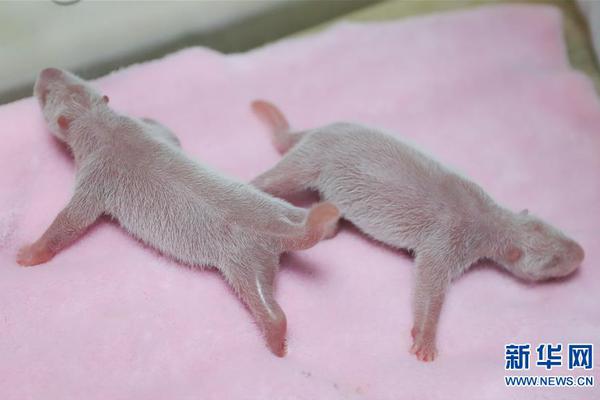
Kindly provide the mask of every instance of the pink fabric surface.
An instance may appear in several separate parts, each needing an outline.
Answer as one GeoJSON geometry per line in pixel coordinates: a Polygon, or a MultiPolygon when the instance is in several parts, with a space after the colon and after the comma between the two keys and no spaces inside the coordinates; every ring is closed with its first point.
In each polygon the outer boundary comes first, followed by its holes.
{"type": "MultiPolygon", "coordinates": [[[[308,128],[343,119],[385,127],[473,178],[501,203],[516,210],[526,208],[565,230],[581,243],[587,255],[581,270],[568,281],[527,285],[494,268],[477,267],[452,286],[439,323],[439,359],[426,365],[410,354],[412,260],[400,253],[375,244],[346,225],[337,237],[308,250],[284,256],[276,295],[288,317],[288,356],[279,360],[267,350],[248,312],[215,272],[189,269],[165,258],[131,238],[115,224],[104,221],[45,266],[18,268],[14,258],[19,245],[36,240],[69,198],[74,181],[74,166],[68,152],[48,133],[37,105],[31,98],[0,107],[0,399],[481,399],[600,398],[598,381],[595,388],[507,388],[504,383],[504,345],[512,342],[593,343],[600,347],[600,108],[590,80],[568,67],[558,10],[543,6],[499,6],[396,22],[362,25],[343,23],[314,36],[282,41],[248,53],[225,56],[203,48],[188,49],[159,60],[123,69],[97,81],[115,109],[131,115],[153,117],[175,130],[189,155],[245,181],[273,165],[280,158],[271,145],[265,128],[249,109],[250,100],[263,97],[279,105],[296,128],[308,128]]],[[[599,380],[600,354],[596,349],[594,370],[586,372],[599,380]]],[[[566,367],[556,370],[555,375],[570,374],[566,367]]],[[[542,369],[533,367],[530,374],[543,374],[542,369]]]]}

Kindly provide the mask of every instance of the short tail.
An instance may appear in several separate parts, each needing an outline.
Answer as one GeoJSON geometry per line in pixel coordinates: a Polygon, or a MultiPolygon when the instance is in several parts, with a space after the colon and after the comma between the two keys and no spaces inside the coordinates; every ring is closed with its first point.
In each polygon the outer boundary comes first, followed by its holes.
{"type": "Polygon", "coordinates": [[[288,121],[279,109],[271,103],[263,100],[254,100],[251,105],[253,110],[261,120],[268,125],[272,133],[272,142],[275,148],[282,154],[286,152],[298,142],[302,138],[302,133],[294,133],[290,132],[290,127],[288,121]]]}
{"type": "Polygon", "coordinates": [[[325,238],[335,229],[340,218],[340,211],[333,203],[327,202],[322,202],[315,205],[311,208],[305,221],[303,233],[300,237],[288,238],[284,239],[284,244],[285,250],[303,250],[312,247],[325,238]]]}

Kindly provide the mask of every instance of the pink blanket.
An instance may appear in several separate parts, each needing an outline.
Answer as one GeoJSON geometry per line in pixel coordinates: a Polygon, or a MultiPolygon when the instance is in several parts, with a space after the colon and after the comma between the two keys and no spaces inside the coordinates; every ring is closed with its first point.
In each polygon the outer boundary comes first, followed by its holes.
{"type": "MultiPolygon", "coordinates": [[[[250,316],[216,272],[187,269],[141,245],[113,223],[103,222],[45,266],[18,268],[14,257],[19,246],[38,238],[70,196],[75,169],[68,152],[49,135],[35,101],[28,99],[0,107],[0,376],[0,399],[397,399],[600,398],[599,381],[594,388],[511,388],[505,386],[505,343],[593,343],[600,347],[600,108],[590,81],[567,65],[559,11],[545,6],[501,6],[390,23],[362,25],[343,23],[315,36],[287,40],[244,54],[226,56],[203,48],[189,49],[162,59],[118,71],[96,82],[117,110],[136,116],[151,116],[175,130],[189,154],[231,175],[247,181],[279,160],[265,129],[248,108],[252,98],[266,98],[278,104],[297,128],[313,127],[337,120],[350,120],[387,128],[473,178],[501,203],[514,209],[526,208],[565,230],[581,243],[588,255],[580,271],[567,281],[528,285],[495,268],[477,267],[453,285],[443,311],[439,331],[439,358],[433,363],[421,363],[410,353],[412,261],[401,253],[379,246],[346,226],[335,239],[284,257],[277,281],[277,296],[289,319],[288,356],[280,360],[266,349],[250,316]]],[[[600,375],[600,352],[596,352],[592,371],[553,369],[551,375],[600,375]]],[[[532,350],[531,370],[521,375],[543,375],[532,350]]]]}

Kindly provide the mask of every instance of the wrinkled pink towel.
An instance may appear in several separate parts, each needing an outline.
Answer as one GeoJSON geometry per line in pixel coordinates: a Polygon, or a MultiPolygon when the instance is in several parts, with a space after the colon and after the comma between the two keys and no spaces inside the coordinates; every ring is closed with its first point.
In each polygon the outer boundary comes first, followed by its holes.
{"type": "MultiPolygon", "coordinates": [[[[347,225],[335,239],[284,257],[276,294],[289,319],[288,356],[278,360],[267,350],[249,314],[216,273],[182,267],[138,243],[112,223],[103,222],[46,265],[23,269],[14,262],[17,247],[38,237],[70,197],[75,167],[67,152],[48,133],[36,103],[30,98],[0,108],[0,399],[14,399],[443,399],[599,398],[599,381],[594,388],[509,388],[504,385],[505,343],[595,343],[595,369],[586,373],[600,379],[600,340],[600,108],[590,81],[567,65],[559,11],[545,6],[500,6],[389,23],[361,25],[344,23],[313,36],[279,42],[248,53],[225,56],[203,48],[189,49],[162,59],[122,70],[96,81],[116,109],[132,115],[154,117],[175,130],[188,154],[241,179],[247,181],[279,160],[264,127],[249,109],[250,100],[263,97],[278,104],[297,128],[308,128],[343,119],[388,128],[473,178],[503,204],[516,210],[526,208],[565,230],[583,244],[588,256],[578,274],[565,282],[527,285],[494,268],[476,268],[452,286],[440,322],[438,360],[426,365],[410,354],[412,261],[404,255],[371,242],[347,225]]],[[[564,367],[550,372],[555,375],[584,374],[564,367]]],[[[532,365],[529,375],[544,374],[543,369],[532,365]]]]}

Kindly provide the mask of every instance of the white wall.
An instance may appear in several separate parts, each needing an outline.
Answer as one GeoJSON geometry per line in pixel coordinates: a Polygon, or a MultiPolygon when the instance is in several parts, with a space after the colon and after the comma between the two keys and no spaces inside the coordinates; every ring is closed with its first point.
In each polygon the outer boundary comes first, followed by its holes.
{"type": "Polygon", "coordinates": [[[174,40],[181,35],[211,30],[276,7],[281,0],[260,1],[81,1],[72,5],[62,6],[49,1],[26,2],[22,1],[0,1],[0,94],[31,84],[39,70],[49,65],[75,70],[115,59],[134,50],[149,48],[158,44],[174,40]]]}

